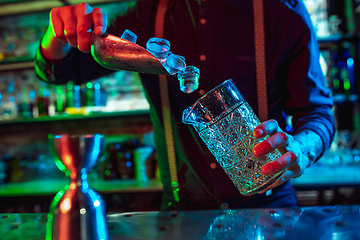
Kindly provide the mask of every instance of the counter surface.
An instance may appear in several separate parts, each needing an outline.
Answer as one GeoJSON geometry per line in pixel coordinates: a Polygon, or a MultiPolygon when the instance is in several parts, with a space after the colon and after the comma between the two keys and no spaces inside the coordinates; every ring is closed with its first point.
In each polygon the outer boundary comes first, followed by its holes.
{"type": "MultiPolygon", "coordinates": [[[[109,213],[107,217],[110,239],[134,240],[147,239],[175,239],[208,240],[219,239],[223,240],[228,239],[290,239],[294,240],[299,239],[316,240],[320,239],[327,240],[343,240],[348,239],[355,240],[360,239],[360,206],[354,205],[340,206],[305,207],[294,209],[250,209],[198,211],[154,212],[109,213]]],[[[3,240],[24,239],[40,240],[45,239],[47,218],[46,214],[0,214],[0,235],[3,240]]]]}

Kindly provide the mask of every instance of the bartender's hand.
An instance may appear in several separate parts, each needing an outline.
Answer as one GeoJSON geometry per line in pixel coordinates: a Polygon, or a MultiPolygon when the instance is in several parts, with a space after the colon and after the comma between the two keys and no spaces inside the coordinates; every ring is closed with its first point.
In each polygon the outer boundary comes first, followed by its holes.
{"type": "Polygon", "coordinates": [[[311,130],[304,130],[293,136],[282,131],[276,120],[269,120],[260,124],[254,129],[253,133],[256,138],[262,138],[269,135],[270,137],[256,145],[253,149],[253,153],[256,157],[260,157],[277,149],[282,153],[282,156],[264,165],[262,169],[263,174],[270,175],[286,170],[282,177],[270,186],[259,193],[263,193],[287,181],[292,178],[300,177],[304,172],[306,168],[310,166],[314,161],[323,151],[323,144],[319,135],[311,130]]]}
{"type": "Polygon", "coordinates": [[[93,8],[85,2],[77,5],[53,8],[50,13],[50,19],[48,28],[41,43],[41,50],[45,57],[50,60],[58,60],[64,58],[69,52],[72,47],[76,47],[83,52],[90,52],[90,39],[92,26],[94,30],[93,34],[103,35],[106,31],[107,25],[107,17],[102,8],[93,8]]]}

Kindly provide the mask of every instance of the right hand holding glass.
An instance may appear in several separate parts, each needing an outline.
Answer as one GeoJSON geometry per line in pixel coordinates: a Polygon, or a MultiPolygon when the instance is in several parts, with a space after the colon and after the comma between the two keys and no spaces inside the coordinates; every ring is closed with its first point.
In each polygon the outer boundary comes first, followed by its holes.
{"type": "Polygon", "coordinates": [[[91,32],[92,26],[94,30],[93,32],[98,35],[102,35],[106,32],[107,24],[107,17],[103,9],[99,8],[93,8],[86,3],[82,3],[77,5],[61,7],[57,8],[53,8],[50,13],[50,22],[49,27],[55,37],[61,42],[65,44],[69,43],[73,47],[77,47],[80,51],[85,52],[90,52],[90,44],[91,32]]]}

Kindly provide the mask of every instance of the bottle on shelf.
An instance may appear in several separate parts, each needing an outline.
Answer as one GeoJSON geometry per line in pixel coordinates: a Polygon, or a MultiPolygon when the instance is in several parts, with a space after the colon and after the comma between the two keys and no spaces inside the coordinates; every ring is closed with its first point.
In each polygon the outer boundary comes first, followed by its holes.
{"type": "Polygon", "coordinates": [[[38,108],[36,102],[36,95],[35,90],[31,89],[29,92],[29,107],[31,114],[31,116],[36,118],[37,116],[38,118],[38,108]]]}
{"type": "Polygon", "coordinates": [[[0,185],[5,184],[6,182],[7,170],[7,166],[5,160],[2,159],[2,157],[0,157],[0,185]]]}
{"type": "Polygon", "coordinates": [[[77,108],[81,108],[81,96],[80,87],[79,85],[75,85],[73,89],[74,93],[74,107],[77,108]]]}
{"type": "Polygon", "coordinates": [[[342,45],[334,45],[331,50],[333,62],[330,66],[330,87],[333,93],[335,102],[353,101],[355,96],[356,91],[355,86],[355,68],[354,50],[350,43],[346,42],[342,45]]]}
{"type": "Polygon", "coordinates": [[[22,87],[21,90],[21,94],[19,94],[18,100],[18,104],[19,116],[23,117],[24,118],[32,117],[33,115],[30,103],[30,95],[28,90],[27,87],[22,87]]]}
{"type": "Polygon", "coordinates": [[[17,117],[17,109],[15,97],[12,95],[11,94],[8,98],[8,100],[4,102],[3,107],[3,111],[2,118],[6,120],[16,119],[17,117]]]}
{"type": "Polygon", "coordinates": [[[102,106],[102,101],[101,86],[99,82],[95,82],[94,85],[94,105],[97,107],[102,106]]]}
{"type": "Polygon", "coordinates": [[[3,118],[3,98],[1,92],[0,93],[0,120],[4,119],[3,118]]]}
{"type": "Polygon", "coordinates": [[[69,82],[66,86],[66,95],[65,104],[66,108],[71,108],[75,107],[74,100],[74,84],[73,82],[69,82]]]}
{"type": "Polygon", "coordinates": [[[64,92],[64,87],[62,86],[56,86],[55,93],[56,97],[55,104],[55,112],[57,115],[61,115],[64,114],[65,108],[65,104],[64,97],[65,93],[64,92]]]}
{"type": "Polygon", "coordinates": [[[42,85],[43,86],[40,86],[37,98],[38,116],[40,117],[49,115],[49,91],[46,86],[42,85]]]}
{"type": "Polygon", "coordinates": [[[94,102],[95,102],[94,95],[94,84],[92,82],[88,82],[86,85],[85,106],[90,107],[94,106],[95,105],[94,102]]]}

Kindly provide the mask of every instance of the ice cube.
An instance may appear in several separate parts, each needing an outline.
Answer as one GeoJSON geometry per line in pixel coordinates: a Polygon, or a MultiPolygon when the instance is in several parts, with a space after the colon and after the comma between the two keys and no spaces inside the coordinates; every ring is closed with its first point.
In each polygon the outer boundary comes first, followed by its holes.
{"type": "Polygon", "coordinates": [[[131,42],[136,43],[137,39],[137,35],[129,30],[127,28],[123,33],[121,37],[123,39],[127,40],[131,42]]]}
{"type": "Polygon", "coordinates": [[[170,53],[170,43],[168,40],[160,38],[155,38],[155,37],[149,39],[146,45],[146,49],[151,53],[159,60],[160,60],[163,64],[170,53]]]}
{"type": "Polygon", "coordinates": [[[177,75],[180,85],[180,90],[185,93],[190,93],[194,91],[198,88],[199,84],[199,81],[200,71],[197,67],[193,66],[188,66],[183,70],[178,72],[177,75]]]}
{"type": "Polygon", "coordinates": [[[166,60],[163,65],[166,70],[172,75],[175,75],[177,72],[185,70],[186,67],[185,58],[181,56],[174,54],[170,54],[166,59],[166,60]]]}

